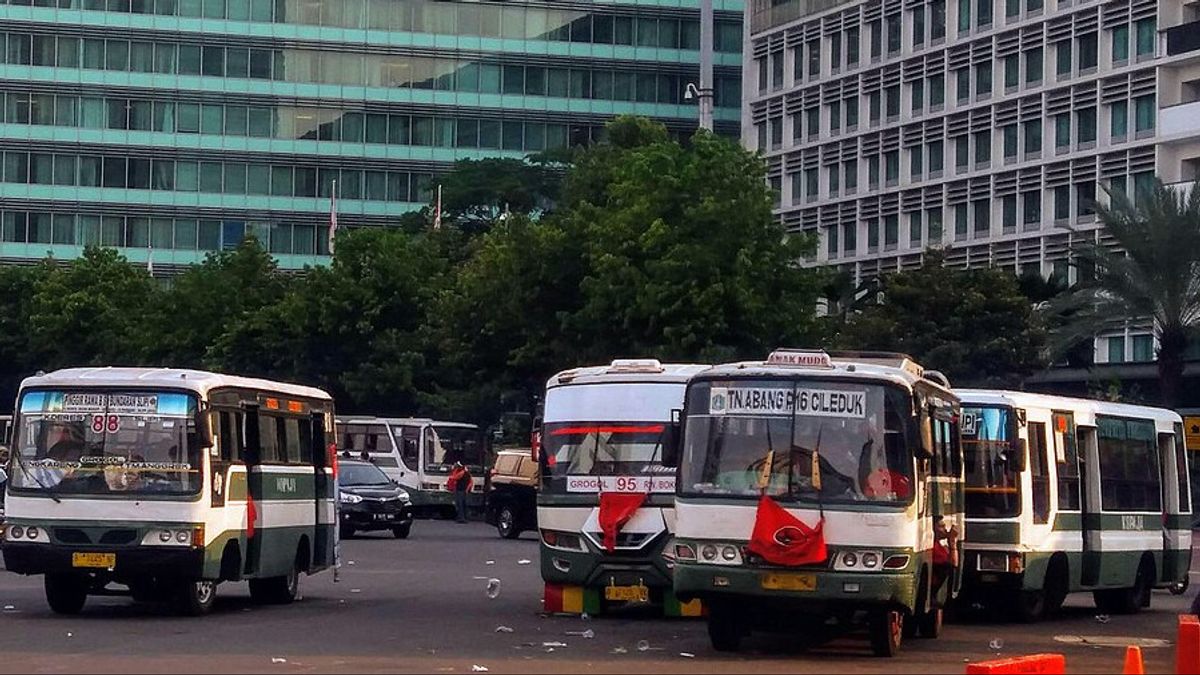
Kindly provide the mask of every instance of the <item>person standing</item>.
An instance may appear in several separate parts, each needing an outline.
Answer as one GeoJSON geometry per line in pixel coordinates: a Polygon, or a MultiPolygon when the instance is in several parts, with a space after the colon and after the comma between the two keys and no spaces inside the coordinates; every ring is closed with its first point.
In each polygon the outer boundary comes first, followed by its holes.
{"type": "Polygon", "coordinates": [[[473,484],[473,479],[468,469],[460,462],[455,462],[447,482],[447,488],[454,493],[457,521],[459,523],[467,523],[467,497],[473,484]]]}

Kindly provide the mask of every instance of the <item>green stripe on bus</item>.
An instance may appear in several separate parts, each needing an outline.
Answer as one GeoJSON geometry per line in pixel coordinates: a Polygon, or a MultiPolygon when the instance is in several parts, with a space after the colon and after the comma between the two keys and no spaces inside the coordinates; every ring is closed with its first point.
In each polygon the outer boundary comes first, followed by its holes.
{"type": "Polygon", "coordinates": [[[966,525],[966,534],[965,541],[972,543],[1013,544],[1019,543],[1020,537],[1020,528],[1018,523],[1006,522],[987,523],[969,522],[966,525]]]}

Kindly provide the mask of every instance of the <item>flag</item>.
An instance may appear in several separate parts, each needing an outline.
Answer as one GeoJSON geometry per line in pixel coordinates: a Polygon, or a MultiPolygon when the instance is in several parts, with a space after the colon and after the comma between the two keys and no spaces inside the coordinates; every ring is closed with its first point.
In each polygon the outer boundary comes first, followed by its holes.
{"type": "Polygon", "coordinates": [[[433,223],[433,228],[436,230],[441,228],[442,210],[442,186],[439,184],[436,191],[436,199],[433,223]]]}
{"type": "Polygon", "coordinates": [[[257,519],[257,508],[253,496],[250,491],[248,485],[247,496],[247,519],[246,534],[247,540],[253,539],[255,535],[255,526],[257,519]]]}
{"type": "Polygon", "coordinates": [[[603,543],[606,551],[610,553],[614,552],[618,535],[621,529],[632,517],[645,501],[648,495],[644,493],[604,492],[600,495],[599,514],[598,518],[603,536],[603,543]]]}
{"type": "Polygon", "coordinates": [[[147,271],[150,276],[153,276],[154,272],[152,255],[153,257],[153,250],[152,245],[148,246],[147,265],[147,271]]]}
{"type": "Polygon", "coordinates": [[[336,195],[337,193],[336,180],[332,181],[331,198],[330,223],[328,238],[328,250],[331,257],[334,253],[335,237],[338,226],[337,217],[336,195]]]}
{"type": "Polygon", "coordinates": [[[820,519],[815,527],[810,527],[792,515],[765,494],[759,501],[754,526],[748,548],[750,552],[761,557],[768,563],[785,566],[798,566],[822,563],[828,556],[823,533],[824,517],[820,519]]]}

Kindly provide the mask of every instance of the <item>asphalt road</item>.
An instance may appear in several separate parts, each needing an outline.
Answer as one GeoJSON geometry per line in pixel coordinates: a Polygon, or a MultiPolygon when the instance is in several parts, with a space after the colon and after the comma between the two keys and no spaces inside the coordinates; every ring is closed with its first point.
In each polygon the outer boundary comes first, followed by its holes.
{"type": "Polygon", "coordinates": [[[803,651],[786,636],[757,636],[747,643],[747,652],[731,656],[711,651],[703,621],[654,618],[640,615],[592,618],[541,616],[537,542],[530,533],[518,541],[504,541],[483,525],[418,520],[408,541],[375,534],[344,542],[342,580],[335,585],[331,571],[302,580],[303,601],[285,608],[252,606],[244,583],[223,585],[213,615],[197,619],[175,617],[164,607],[134,604],[126,598],[92,598],[78,617],[57,617],[45,606],[40,579],[0,574],[0,671],[49,673],[216,672],[417,672],[436,673],[503,672],[641,673],[662,672],[963,673],[965,661],[1043,652],[1066,653],[1069,672],[1120,672],[1124,647],[1096,645],[1098,641],[1120,646],[1132,639],[1172,642],[1171,646],[1145,647],[1147,672],[1170,672],[1173,667],[1175,620],[1192,599],[1156,592],[1153,609],[1136,616],[1097,621],[1088,596],[1073,596],[1063,617],[1032,626],[986,623],[981,616],[947,626],[941,640],[907,642],[899,658],[890,660],[871,657],[864,636],[848,636],[803,651]],[[489,577],[500,580],[500,595],[492,600],[485,594],[489,577]],[[591,640],[573,633],[593,630],[591,640]],[[643,639],[650,649],[637,649],[643,639]]]}

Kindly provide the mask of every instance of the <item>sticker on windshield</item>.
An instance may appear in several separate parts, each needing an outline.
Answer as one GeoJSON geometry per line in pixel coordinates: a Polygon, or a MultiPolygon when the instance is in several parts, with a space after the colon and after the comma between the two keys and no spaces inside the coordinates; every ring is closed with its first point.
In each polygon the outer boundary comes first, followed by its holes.
{"type": "Polygon", "coordinates": [[[961,433],[966,436],[976,436],[978,433],[978,416],[975,411],[963,410],[961,414],[961,433]]]}
{"type": "Polygon", "coordinates": [[[713,387],[710,394],[710,414],[796,415],[805,416],[857,418],[865,418],[866,391],[845,391],[814,389],[748,388],[725,388],[713,387]]]}
{"type": "Polygon", "coordinates": [[[152,414],[157,412],[159,408],[158,395],[104,394],[82,393],[70,393],[63,396],[63,411],[68,412],[91,412],[107,410],[113,413],[124,414],[152,414]]]}
{"type": "Polygon", "coordinates": [[[654,476],[606,476],[584,475],[568,475],[567,480],[567,491],[575,493],[582,492],[586,493],[609,492],[674,493],[676,480],[674,475],[654,476]]]}

